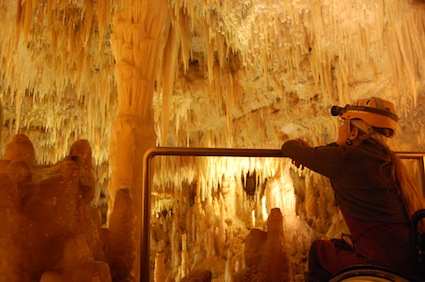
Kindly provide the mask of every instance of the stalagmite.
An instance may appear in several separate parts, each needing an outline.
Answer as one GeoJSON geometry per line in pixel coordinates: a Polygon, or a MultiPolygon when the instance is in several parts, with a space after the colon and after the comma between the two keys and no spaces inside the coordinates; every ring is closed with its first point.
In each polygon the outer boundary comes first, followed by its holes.
{"type": "MultiPolygon", "coordinates": [[[[329,109],[333,104],[343,105],[364,96],[378,96],[394,101],[400,116],[398,136],[391,141],[394,150],[425,151],[425,85],[423,79],[425,71],[425,1],[373,0],[349,1],[243,0],[0,0],[0,154],[0,220],[3,224],[0,239],[0,281],[39,279],[50,281],[87,275],[106,281],[116,278],[133,280],[144,279],[143,274],[152,274],[155,259],[158,253],[157,279],[180,280],[201,277],[231,280],[233,274],[243,272],[244,247],[256,242],[265,247],[264,233],[270,238],[267,224],[278,207],[282,214],[284,240],[292,261],[290,273],[295,281],[303,281],[308,247],[313,239],[341,234],[345,228],[327,181],[311,172],[297,170],[282,160],[211,158],[171,158],[154,162],[151,191],[142,191],[143,154],[154,146],[277,149],[287,139],[301,137],[316,145],[334,142],[338,128],[329,115],[329,109]],[[138,256],[146,250],[139,249],[142,218],[152,223],[149,269],[140,270],[138,256]],[[254,171],[257,175],[248,194],[246,177],[254,171]],[[107,202],[109,207],[100,218],[98,206],[107,202]],[[151,203],[151,215],[140,212],[151,203]],[[16,233],[25,239],[14,241],[16,233]]],[[[278,275],[262,269],[262,277],[278,275]]]]}
{"type": "Polygon", "coordinates": [[[157,252],[155,259],[154,282],[164,282],[165,280],[165,261],[164,263],[165,256],[165,252],[163,251],[159,251],[161,252],[157,252]]]}
{"type": "Polygon", "coordinates": [[[0,256],[0,281],[30,281],[39,280],[44,282],[57,281],[80,281],[87,278],[103,281],[111,281],[110,266],[105,262],[103,253],[104,243],[100,237],[101,225],[100,211],[91,203],[95,196],[93,172],[91,164],[92,158],[90,146],[86,140],[79,140],[73,145],[69,155],[63,160],[53,165],[37,165],[34,147],[30,139],[26,135],[16,134],[6,148],[5,158],[0,161],[0,192],[2,196],[0,206],[0,219],[3,224],[0,240],[1,251],[0,256]]]}
{"type": "Polygon", "coordinates": [[[245,252],[245,260],[246,268],[235,275],[235,280],[240,282],[247,281],[293,281],[291,270],[289,257],[286,251],[284,233],[282,227],[282,215],[279,209],[272,209],[269,217],[267,221],[267,231],[252,229],[246,239],[245,252]]]}
{"type": "Polygon", "coordinates": [[[136,254],[135,251],[135,243],[136,217],[133,197],[130,189],[121,189],[116,193],[114,209],[110,217],[109,224],[109,228],[102,228],[102,237],[105,243],[104,251],[105,253],[105,259],[111,267],[111,274],[113,281],[134,281],[135,279],[133,272],[136,254]]]}
{"type": "Polygon", "coordinates": [[[4,157],[5,160],[14,161],[18,161],[26,163],[28,165],[34,165],[36,161],[35,151],[32,143],[29,138],[25,135],[21,134],[16,134],[12,139],[10,143],[6,147],[6,151],[4,157]]]}

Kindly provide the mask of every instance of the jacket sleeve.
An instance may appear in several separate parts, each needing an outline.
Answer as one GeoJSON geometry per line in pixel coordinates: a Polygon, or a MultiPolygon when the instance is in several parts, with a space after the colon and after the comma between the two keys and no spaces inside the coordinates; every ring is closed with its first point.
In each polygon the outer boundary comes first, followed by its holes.
{"type": "Polygon", "coordinates": [[[296,140],[289,140],[282,145],[281,150],[284,157],[288,157],[306,167],[318,173],[331,178],[336,177],[341,171],[343,169],[347,159],[348,154],[346,146],[339,146],[333,143],[325,146],[313,147],[305,146],[300,142],[296,140]]]}

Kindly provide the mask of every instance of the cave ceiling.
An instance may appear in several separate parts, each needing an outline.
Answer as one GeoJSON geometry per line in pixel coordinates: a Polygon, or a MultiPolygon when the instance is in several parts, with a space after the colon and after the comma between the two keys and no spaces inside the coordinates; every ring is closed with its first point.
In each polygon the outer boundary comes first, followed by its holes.
{"type": "MultiPolygon", "coordinates": [[[[235,0],[229,1],[207,0],[168,0],[162,13],[169,13],[169,25],[164,30],[164,36],[174,36],[177,40],[173,49],[177,62],[171,72],[174,77],[171,94],[167,96],[168,106],[164,107],[164,84],[158,83],[167,67],[158,63],[152,106],[154,110],[154,126],[160,146],[230,147],[247,148],[279,148],[282,142],[289,138],[303,137],[313,144],[333,141],[336,135],[336,124],[328,113],[333,104],[344,105],[358,98],[376,96],[391,100],[396,104],[400,117],[399,135],[392,142],[396,150],[425,151],[425,44],[425,7],[422,1],[363,1],[235,0]]],[[[0,95],[2,106],[2,152],[13,134],[24,133],[34,142],[39,163],[53,163],[65,156],[76,139],[88,139],[91,144],[96,164],[100,166],[108,161],[111,127],[117,115],[118,91],[115,73],[116,57],[110,40],[114,33],[114,20],[121,10],[130,10],[137,5],[146,5],[150,1],[74,0],[36,0],[30,1],[0,0],[0,95]]],[[[136,56],[147,62],[157,62],[144,57],[143,53],[136,56]]],[[[165,55],[163,51],[158,58],[159,63],[165,55]]],[[[145,32],[142,24],[139,33],[145,32]]]]}

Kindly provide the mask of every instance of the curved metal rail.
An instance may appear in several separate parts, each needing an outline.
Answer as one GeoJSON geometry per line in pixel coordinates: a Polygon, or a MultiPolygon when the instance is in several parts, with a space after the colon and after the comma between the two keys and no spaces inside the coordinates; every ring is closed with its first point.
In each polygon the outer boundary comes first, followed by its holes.
{"type": "MultiPolygon", "coordinates": [[[[151,191],[150,187],[151,173],[151,161],[156,156],[177,156],[222,157],[253,157],[276,158],[283,158],[281,150],[277,149],[247,149],[225,148],[193,148],[171,147],[157,147],[149,149],[144,155],[143,178],[143,185],[141,211],[142,211],[141,218],[140,271],[140,277],[139,281],[149,282],[150,270],[150,264],[149,260],[150,252],[150,244],[149,240],[150,234],[150,224],[151,208],[150,195],[151,191]]],[[[401,159],[417,159],[420,163],[421,169],[421,177],[424,190],[425,192],[425,153],[403,152],[396,152],[401,159]]]]}

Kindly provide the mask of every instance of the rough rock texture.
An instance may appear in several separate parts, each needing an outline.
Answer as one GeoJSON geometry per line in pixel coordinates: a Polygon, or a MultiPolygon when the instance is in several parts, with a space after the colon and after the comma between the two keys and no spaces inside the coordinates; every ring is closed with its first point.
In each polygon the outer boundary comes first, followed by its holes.
{"type": "Polygon", "coordinates": [[[103,233],[102,237],[105,243],[105,257],[111,269],[111,274],[114,281],[130,281],[134,280],[132,273],[135,257],[135,240],[134,236],[135,224],[135,214],[133,206],[133,200],[129,189],[120,189],[116,196],[114,210],[110,217],[109,224],[109,228],[103,228],[103,233]]]}
{"type": "MultiPolygon", "coordinates": [[[[286,139],[302,137],[314,145],[335,141],[337,126],[328,111],[333,104],[343,105],[359,98],[372,95],[394,100],[400,116],[399,131],[392,143],[393,150],[425,151],[425,48],[424,1],[372,0],[350,1],[190,0],[161,1],[107,0],[88,1],[76,0],[22,1],[0,0],[0,82],[1,118],[0,141],[9,140],[15,132],[26,133],[36,147],[38,164],[50,164],[44,168],[32,166],[35,157],[32,146],[17,151],[19,158],[13,157],[13,147],[9,149],[0,165],[1,185],[8,188],[0,202],[8,209],[0,215],[7,230],[14,230],[6,238],[27,232],[41,232],[45,220],[57,220],[53,214],[40,219],[39,210],[47,210],[43,193],[60,193],[50,187],[65,170],[76,162],[64,159],[73,141],[83,138],[92,143],[96,178],[105,187],[115,181],[111,199],[122,186],[140,192],[142,155],[145,148],[152,146],[260,148],[278,148],[286,139]],[[35,210],[26,210],[22,200],[43,203],[35,210]],[[23,230],[14,223],[21,221],[26,225],[34,217],[34,224],[43,223],[23,230]],[[161,4],[166,4],[154,14],[148,9],[161,4]],[[136,118],[150,116],[154,109],[154,117],[149,122],[136,118]],[[48,187],[44,190],[33,186],[34,181],[48,187]],[[130,107],[132,111],[118,111],[119,107],[130,107]],[[47,171],[52,175],[40,179],[47,171]]],[[[246,228],[262,224],[261,205],[254,207],[251,200],[229,190],[223,202],[214,198],[220,181],[219,161],[204,166],[191,161],[196,168],[185,170],[178,162],[173,162],[175,169],[164,168],[165,173],[157,179],[161,194],[180,202],[172,208],[176,215],[183,203],[181,185],[185,178],[198,179],[189,183],[214,192],[202,194],[201,200],[215,209],[197,209],[190,217],[170,220],[158,232],[157,250],[170,236],[173,248],[168,249],[165,263],[173,262],[168,269],[174,278],[187,274],[189,268],[209,256],[221,259],[214,276],[240,268],[239,244],[246,228]],[[196,228],[187,231],[187,251],[180,254],[182,242],[179,226],[188,222],[196,228]],[[168,185],[169,181],[181,180],[177,185],[168,185]],[[190,266],[187,257],[196,259],[190,266]]],[[[296,187],[297,213],[291,213],[295,223],[290,236],[292,254],[308,248],[312,232],[329,234],[329,222],[338,222],[330,193],[321,186],[327,184],[307,175],[304,186],[296,187]]],[[[63,214],[59,221],[66,221],[75,208],[80,214],[60,228],[91,221],[91,208],[73,203],[75,194],[62,187],[66,196],[54,196],[71,210],[63,214]]],[[[90,174],[83,170],[78,186],[84,202],[90,201],[92,192],[90,174]]],[[[81,229],[90,250],[96,248],[98,234],[81,229]]],[[[21,257],[19,247],[0,267],[6,267],[21,257]]],[[[249,168],[233,165],[230,177],[239,177],[249,168]]],[[[289,198],[269,194],[267,202],[289,198]]],[[[0,153],[5,151],[5,142],[0,142],[0,153]]],[[[268,163],[263,169],[277,172],[268,163]]],[[[267,212],[277,205],[267,205],[267,212]]],[[[133,194],[136,203],[141,195],[133,194]]]]}
{"type": "Polygon", "coordinates": [[[212,278],[212,274],[211,271],[207,270],[199,270],[191,273],[187,276],[182,279],[181,282],[210,282],[212,278]]]}
{"type": "Polygon", "coordinates": [[[293,281],[293,276],[290,266],[290,262],[284,242],[285,242],[282,221],[282,215],[279,209],[276,208],[271,210],[271,213],[267,221],[267,231],[263,231],[258,229],[252,229],[246,239],[245,248],[245,253],[244,257],[245,261],[245,268],[234,275],[235,281],[239,282],[258,281],[256,282],[277,281],[293,281]]]}
{"type": "MultiPolygon", "coordinates": [[[[131,251],[124,247],[135,243],[119,240],[119,232],[131,233],[131,227],[124,229],[121,221],[130,223],[125,226],[131,226],[132,216],[126,221],[126,214],[120,213],[120,204],[111,218],[111,230],[104,228],[112,240],[104,240],[101,236],[101,217],[99,209],[92,204],[95,197],[94,180],[91,161],[92,157],[90,144],[85,140],[79,140],[72,145],[69,155],[54,165],[36,165],[35,160],[35,151],[32,143],[27,136],[19,134],[14,136],[8,145],[4,159],[0,161],[0,221],[2,225],[0,236],[0,282],[25,282],[30,281],[55,282],[100,281],[105,282],[112,281],[110,268],[114,278],[119,268],[121,272],[120,278],[113,281],[123,281],[123,271],[127,278],[131,277],[130,272],[134,258],[131,251]],[[123,267],[122,260],[127,262],[131,267],[123,267]],[[110,251],[121,249],[121,253],[110,251]]],[[[127,207],[132,207],[128,200],[123,204],[127,207]]],[[[125,197],[119,196],[118,201],[125,201],[125,197]]]]}

